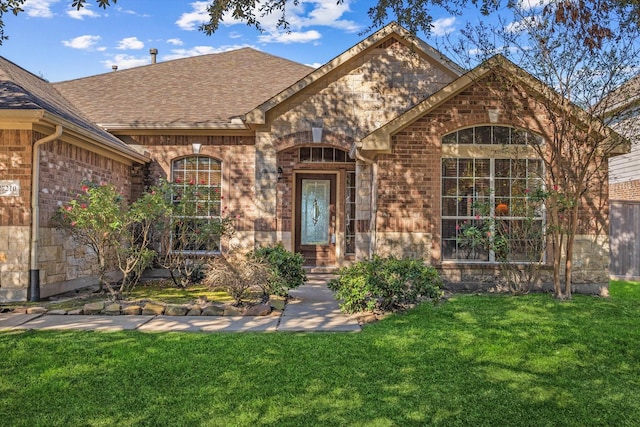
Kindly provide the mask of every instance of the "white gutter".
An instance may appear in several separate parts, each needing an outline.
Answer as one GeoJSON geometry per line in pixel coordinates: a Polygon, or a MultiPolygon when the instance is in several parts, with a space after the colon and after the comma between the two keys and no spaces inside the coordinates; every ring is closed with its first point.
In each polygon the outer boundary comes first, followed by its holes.
{"type": "Polygon", "coordinates": [[[33,145],[32,151],[31,192],[31,229],[30,258],[29,285],[29,300],[34,302],[40,300],[40,282],[37,255],[38,242],[39,238],[39,183],[40,167],[39,163],[40,159],[39,150],[40,146],[48,142],[54,141],[62,135],[63,129],[62,125],[56,125],[55,132],[36,141],[33,145]]]}
{"type": "Polygon", "coordinates": [[[372,178],[371,189],[371,212],[370,227],[369,258],[372,259],[376,252],[377,240],[377,202],[378,198],[377,194],[378,190],[378,164],[373,160],[365,157],[361,154],[360,149],[361,147],[354,143],[354,152],[356,159],[361,161],[372,167],[371,180],[372,178]]]}

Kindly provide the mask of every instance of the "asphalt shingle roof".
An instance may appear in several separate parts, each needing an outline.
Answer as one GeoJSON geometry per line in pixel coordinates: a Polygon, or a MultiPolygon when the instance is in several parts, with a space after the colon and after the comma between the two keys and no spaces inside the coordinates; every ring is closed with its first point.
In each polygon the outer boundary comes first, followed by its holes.
{"type": "Polygon", "coordinates": [[[143,128],[181,126],[196,127],[215,127],[230,123],[232,118],[241,116],[309,74],[313,68],[249,48],[243,48],[238,50],[173,60],[64,82],[56,83],[55,87],[70,100],[92,120],[108,128],[113,126],[143,128]]]}
{"type": "Polygon", "coordinates": [[[131,148],[120,140],[93,123],[78,109],[55,89],[52,84],[20,67],[7,59],[0,57],[0,110],[43,110],[60,118],[82,129],[95,137],[106,140],[127,152],[131,152],[131,148]]]}

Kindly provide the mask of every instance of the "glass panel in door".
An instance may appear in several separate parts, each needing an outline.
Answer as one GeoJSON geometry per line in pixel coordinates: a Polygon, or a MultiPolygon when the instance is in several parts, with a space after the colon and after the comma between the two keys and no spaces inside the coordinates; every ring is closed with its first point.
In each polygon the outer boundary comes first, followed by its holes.
{"type": "Polygon", "coordinates": [[[328,245],[330,242],[330,209],[331,181],[322,179],[302,179],[301,209],[301,230],[300,241],[301,245],[328,245]]]}

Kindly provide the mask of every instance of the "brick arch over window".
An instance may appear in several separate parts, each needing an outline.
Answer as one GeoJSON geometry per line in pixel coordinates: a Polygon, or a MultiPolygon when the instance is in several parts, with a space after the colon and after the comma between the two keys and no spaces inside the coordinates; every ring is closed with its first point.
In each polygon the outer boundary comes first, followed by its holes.
{"type": "Polygon", "coordinates": [[[322,139],[320,143],[314,143],[311,129],[304,131],[297,132],[282,136],[274,140],[274,146],[276,151],[280,152],[288,150],[294,147],[312,144],[322,144],[322,146],[329,146],[341,149],[348,152],[351,148],[354,142],[354,138],[340,133],[333,132],[325,128],[322,133],[322,139]]]}

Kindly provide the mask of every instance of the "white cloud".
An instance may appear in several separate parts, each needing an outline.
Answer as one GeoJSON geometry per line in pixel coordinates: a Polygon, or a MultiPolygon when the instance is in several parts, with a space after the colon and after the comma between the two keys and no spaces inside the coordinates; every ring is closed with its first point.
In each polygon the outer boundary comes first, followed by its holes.
{"type": "Polygon", "coordinates": [[[167,40],[166,39],[166,43],[171,44],[177,46],[181,46],[184,44],[182,40],[178,38],[172,38],[167,40]]]}
{"type": "Polygon", "coordinates": [[[300,28],[308,26],[326,26],[341,29],[350,32],[356,32],[360,30],[360,26],[351,20],[344,20],[340,19],[344,14],[350,11],[350,1],[346,0],[338,5],[336,1],[329,1],[324,0],[320,1],[309,1],[301,3],[311,4],[313,8],[309,13],[307,18],[300,19],[300,28]]]}
{"type": "Polygon", "coordinates": [[[121,50],[135,50],[144,48],[144,43],[141,41],[136,38],[138,37],[129,37],[121,40],[119,42],[116,48],[116,49],[121,50]]]}
{"type": "Polygon", "coordinates": [[[86,5],[78,10],[75,8],[70,9],[66,12],[68,16],[74,19],[83,20],[85,17],[90,18],[95,18],[101,15],[91,10],[90,5],[86,5]]]}
{"type": "Polygon", "coordinates": [[[141,66],[150,64],[151,60],[150,56],[145,55],[144,57],[136,56],[125,54],[118,54],[113,56],[110,60],[101,61],[107,69],[112,69],[112,66],[117,66],[119,70],[141,66]]]}
{"type": "Polygon", "coordinates": [[[131,10],[125,9],[120,6],[113,6],[117,12],[136,16],[141,17],[149,17],[152,15],[141,13],[139,13],[133,10],[131,10]]]}
{"type": "Polygon", "coordinates": [[[76,49],[88,50],[93,48],[101,38],[100,36],[86,35],[81,36],[71,39],[62,41],[64,46],[76,49]]]}
{"type": "Polygon", "coordinates": [[[191,12],[183,13],[180,17],[176,22],[176,23],[180,29],[191,31],[196,30],[199,25],[204,23],[209,20],[209,16],[207,12],[207,7],[210,3],[206,1],[198,1],[196,2],[190,3],[192,10],[191,12]]]}
{"type": "Polygon", "coordinates": [[[22,7],[27,15],[27,16],[32,17],[49,18],[54,15],[51,9],[52,5],[59,2],[61,0],[27,0],[22,7]]]}
{"type": "Polygon", "coordinates": [[[282,43],[286,44],[295,43],[305,43],[317,40],[322,37],[318,31],[314,30],[310,30],[303,32],[276,32],[259,36],[259,41],[263,43],[282,43]]]}
{"type": "Polygon", "coordinates": [[[526,10],[530,10],[543,7],[548,4],[552,2],[554,0],[520,0],[520,7],[526,10]]]}
{"type": "Polygon", "coordinates": [[[207,54],[220,53],[235,50],[245,47],[250,47],[254,49],[258,49],[256,47],[249,45],[231,45],[218,47],[206,46],[196,46],[189,49],[172,49],[170,54],[162,56],[162,60],[171,60],[195,56],[203,55],[207,54]]]}
{"type": "Polygon", "coordinates": [[[242,34],[238,32],[233,31],[229,33],[228,37],[234,39],[241,38],[242,36],[242,34]]]}
{"type": "MultiPolygon", "coordinates": [[[[278,22],[282,14],[278,11],[260,18],[264,33],[259,38],[260,43],[305,43],[314,42],[322,38],[321,32],[317,29],[310,29],[310,27],[329,27],[351,32],[358,32],[361,28],[355,21],[341,19],[346,13],[350,12],[350,5],[354,0],[345,0],[339,4],[335,1],[325,0],[301,0],[298,5],[287,3],[286,8],[286,18],[291,30],[289,34],[278,27],[278,22]]],[[[210,18],[206,8],[210,3],[206,1],[190,2],[191,12],[182,14],[176,24],[183,30],[194,30],[200,25],[209,21],[210,18]]],[[[245,22],[234,20],[228,12],[223,18],[222,25],[228,26],[240,24],[245,22]]],[[[242,36],[238,33],[231,33],[230,38],[238,38],[242,36]]],[[[256,9],[255,14],[261,17],[261,12],[256,9]]]]}
{"type": "Polygon", "coordinates": [[[455,17],[450,17],[446,18],[441,18],[436,20],[432,22],[432,34],[436,36],[443,36],[452,32],[456,29],[454,26],[456,19],[455,17]]]}
{"type": "Polygon", "coordinates": [[[512,22],[505,26],[505,31],[508,33],[519,33],[527,30],[533,27],[539,19],[539,17],[535,17],[529,16],[531,17],[526,17],[520,21],[516,21],[512,22]]]}

